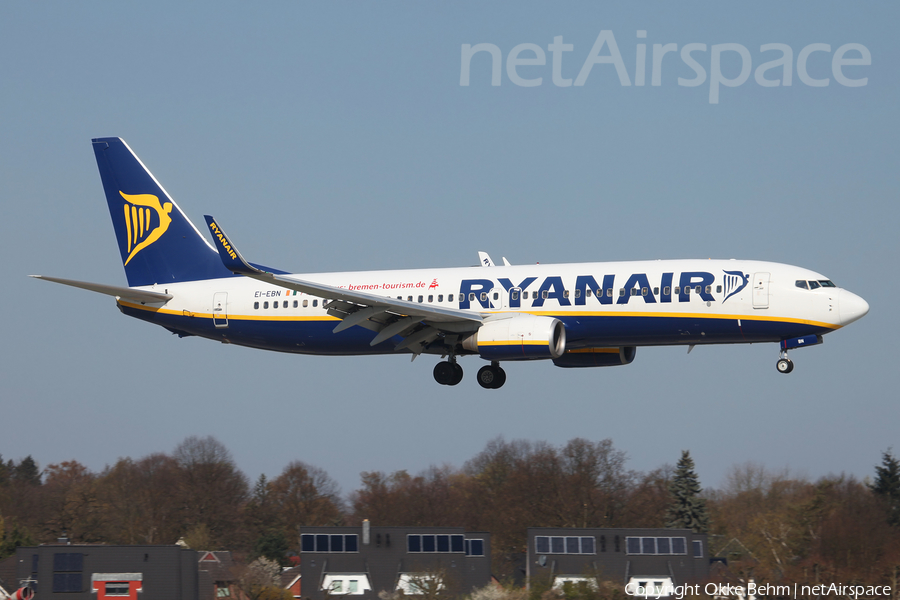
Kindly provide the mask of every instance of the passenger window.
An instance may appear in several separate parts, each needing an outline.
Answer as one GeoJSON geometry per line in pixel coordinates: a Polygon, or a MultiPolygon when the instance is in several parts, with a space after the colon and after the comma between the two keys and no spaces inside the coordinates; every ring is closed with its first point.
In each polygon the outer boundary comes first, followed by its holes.
{"type": "MultiPolygon", "coordinates": [[[[574,293],[574,297],[577,299],[581,297],[581,291],[580,289],[576,289],[574,293]]],[[[590,293],[589,290],[587,291],[588,295],[590,293]]]]}
{"type": "Polygon", "coordinates": [[[543,299],[547,299],[549,294],[549,291],[547,290],[543,290],[542,293],[542,297],[543,299]]]}
{"type": "Polygon", "coordinates": [[[654,287],[653,289],[653,293],[654,295],[658,295],[659,293],[659,287],[654,287]]]}
{"type": "Polygon", "coordinates": [[[313,308],[314,307],[317,307],[318,303],[318,300],[314,299],[312,303],[313,308]]]}
{"type": "Polygon", "coordinates": [[[607,288],[606,292],[606,296],[611,298],[613,294],[613,289],[611,288],[607,288]]]}
{"type": "Polygon", "coordinates": [[[298,302],[299,301],[295,300],[293,302],[293,308],[297,308],[298,306],[298,302]]]}
{"type": "Polygon", "coordinates": [[[641,294],[642,296],[646,296],[648,292],[648,288],[644,287],[641,290],[641,294]]]}
{"type": "Polygon", "coordinates": [[[475,293],[470,293],[469,296],[469,300],[470,302],[474,302],[475,300],[475,293]]]}
{"type": "MultiPolygon", "coordinates": [[[[592,296],[592,292],[590,288],[587,288],[585,291],[585,295],[586,297],[590,297],[592,296]]],[[[579,292],[577,290],[576,292],[576,297],[579,292]]]]}
{"type": "Polygon", "coordinates": [[[423,301],[423,296],[421,295],[419,295],[417,299],[418,303],[422,303],[423,301]]]}
{"type": "Polygon", "coordinates": [[[288,301],[285,300],[283,303],[283,308],[288,308],[288,301]]]}
{"type": "Polygon", "coordinates": [[[448,296],[448,300],[449,302],[453,302],[454,296],[453,294],[449,294],[448,296]]]}
{"type": "Polygon", "coordinates": [[[493,298],[494,300],[498,300],[499,298],[499,296],[498,292],[494,292],[493,294],[493,298]]]}
{"type": "Polygon", "coordinates": [[[681,290],[680,286],[675,286],[674,289],[674,294],[679,295],[680,295],[680,290],[681,290]]]}
{"type": "Polygon", "coordinates": [[[702,289],[700,285],[697,285],[695,289],[695,293],[698,294],[700,294],[702,289]]]}
{"type": "Polygon", "coordinates": [[[487,301],[487,292],[481,292],[480,296],[480,300],[483,301],[487,301]]]}
{"type": "Polygon", "coordinates": [[[257,301],[258,302],[254,302],[254,309],[259,309],[259,302],[257,301]]]}
{"type": "Polygon", "coordinates": [[[569,290],[564,290],[564,295],[563,293],[564,298],[569,298],[569,290]]]}
{"type": "Polygon", "coordinates": [[[273,304],[273,309],[277,309],[279,305],[279,303],[278,301],[274,301],[273,304]]]}
{"type": "Polygon", "coordinates": [[[619,292],[619,296],[621,297],[625,296],[625,290],[624,288],[620,288],[619,292]]]}
{"type": "Polygon", "coordinates": [[[429,295],[428,298],[428,302],[431,303],[434,301],[433,296],[434,295],[429,295]]]}
{"type": "Polygon", "coordinates": [[[671,293],[671,288],[670,286],[666,286],[664,289],[663,293],[664,295],[669,296],[671,293]]]}
{"type": "Polygon", "coordinates": [[[407,301],[412,302],[413,300],[413,296],[409,295],[411,296],[408,296],[407,301]]]}
{"type": "Polygon", "coordinates": [[[438,296],[438,303],[443,302],[443,295],[441,294],[439,295],[438,296]]]}
{"type": "Polygon", "coordinates": [[[707,285],[705,289],[706,293],[709,294],[711,293],[711,285],[707,285]]]}
{"type": "Polygon", "coordinates": [[[518,291],[514,290],[513,290],[510,295],[511,299],[514,300],[518,300],[519,295],[518,291]]]}
{"type": "Polygon", "coordinates": [[[302,302],[303,309],[304,308],[308,307],[308,299],[304,299],[302,302]]]}
{"type": "Polygon", "coordinates": [[[522,295],[523,299],[528,299],[528,295],[529,295],[528,291],[523,291],[522,295]]]}
{"type": "Polygon", "coordinates": [[[264,301],[263,307],[264,309],[268,309],[269,308],[269,304],[267,300],[265,303],[264,301]]]}

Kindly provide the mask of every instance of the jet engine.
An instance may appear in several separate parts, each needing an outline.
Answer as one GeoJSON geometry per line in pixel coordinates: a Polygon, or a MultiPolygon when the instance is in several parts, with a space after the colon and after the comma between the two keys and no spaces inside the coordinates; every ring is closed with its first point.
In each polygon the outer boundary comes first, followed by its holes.
{"type": "Polygon", "coordinates": [[[566,343],[565,327],[561,321],[555,318],[525,314],[494,319],[484,322],[475,334],[463,340],[462,345],[464,349],[479,353],[483,359],[494,361],[540,359],[555,359],[564,355],[566,343]]]}
{"type": "Polygon", "coordinates": [[[630,364],[634,359],[636,352],[636,347],[632,346],[624,347],[600,348],[579,348],[566,351],[563,355],[553,360],[554,364],[559,367],[572,368],[615,366],[630,364]]]}

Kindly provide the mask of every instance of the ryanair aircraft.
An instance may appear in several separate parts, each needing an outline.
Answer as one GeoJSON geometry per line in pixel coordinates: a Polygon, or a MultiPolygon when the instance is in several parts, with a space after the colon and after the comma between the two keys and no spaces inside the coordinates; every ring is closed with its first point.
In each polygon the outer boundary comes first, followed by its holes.
{"type": "Polygon", "coordinates": [[[432,373],[437,383],[453,386],[464,378],[459,356],[476,355],[489,362],[477,372],[478,384],[494,390],[506,382],[501,361],[549,359],[559,367],[598,367],[631,364],[639,346],[719,344],[774,342],[781,346],[776,370],[788,374],[794,368],[788,350],[822,343],[823,336],[864,316],[870,310],[866,301],[816,272],[785,264],[739,260],[671,260],[543,265],[497,265],[483,252],[478,267],[333,273],[297,275],[246,261],[215,219],[205,217],[215,245],[211,246],[123,140],[101,137],[92,142],[116,234],[129,288],[40,276],[35,277],[114,296],[122,313],[162,326],[180,336],[195,336],[267,350],[304,354],[347,355],[405,353],[441,356],[432,373]]]}

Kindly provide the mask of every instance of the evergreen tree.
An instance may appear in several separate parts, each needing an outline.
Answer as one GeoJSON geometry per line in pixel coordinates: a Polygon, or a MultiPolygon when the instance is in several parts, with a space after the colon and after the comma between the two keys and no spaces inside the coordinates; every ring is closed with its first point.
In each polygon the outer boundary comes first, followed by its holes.
{"type": "Polygon", "coordinates": [[[694,471],[694,463],[690,456],[688,451],[682,451],[682,456],[677,465],[675,473],[669,487],[670,500],[666,515],[666,527],[675,528],[691,529],[697,533],[707,533],[709,529],[709,515],[707,511],[705,499],[699,497],[701,490],[698,478],[694,471]]]}
{"type": "Polygon", "coordinates": [[[15,466],[12,472],[12,480],[30,485],[37,486],[41,485],[41,473],[36,463],[32,457],[29,455],[15,466]]]}
{"type": "Polygon", "coordinates": [[[900,461],[892,455],[891,449],[887,449],[883,454],[882,466],[876,466],[876,480],[870,487],[873,493],[884,499],[888,507],[888,524],[895,526],[900,526],[900,461]]]}

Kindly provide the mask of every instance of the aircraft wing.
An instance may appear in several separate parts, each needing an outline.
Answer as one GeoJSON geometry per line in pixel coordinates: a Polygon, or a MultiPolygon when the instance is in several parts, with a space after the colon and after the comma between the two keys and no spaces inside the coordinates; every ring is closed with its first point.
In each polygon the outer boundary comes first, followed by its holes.
{"type": "Polygon", "coordinates": [[[29,275],[31,277],[62,284],[99,293],[142,303],[164,303],[174,297],[170,294],[137,289],[126,287],[101,284],[37,275],[29,275]]]}
{"type": "Polygon", "coordinates": [[[331,315],[342,319],[335,329],[335,333],[356,325],[364,326],[379,333],[372,342],[373,346],[399,334],[407,339],[395,349],[411,348],[416,354],[416,345],[423,347],[444,333],[458,334],[478,330],[484,319],[479,314],[461,310],[411,302],[364,292],[349,290],[297,278],[292,276],[267,272],[255,267],[245,260],[211,216],[205,217],[223,262],[230,271],[271,284],[330,300],[326,305],[331,315]]]}

